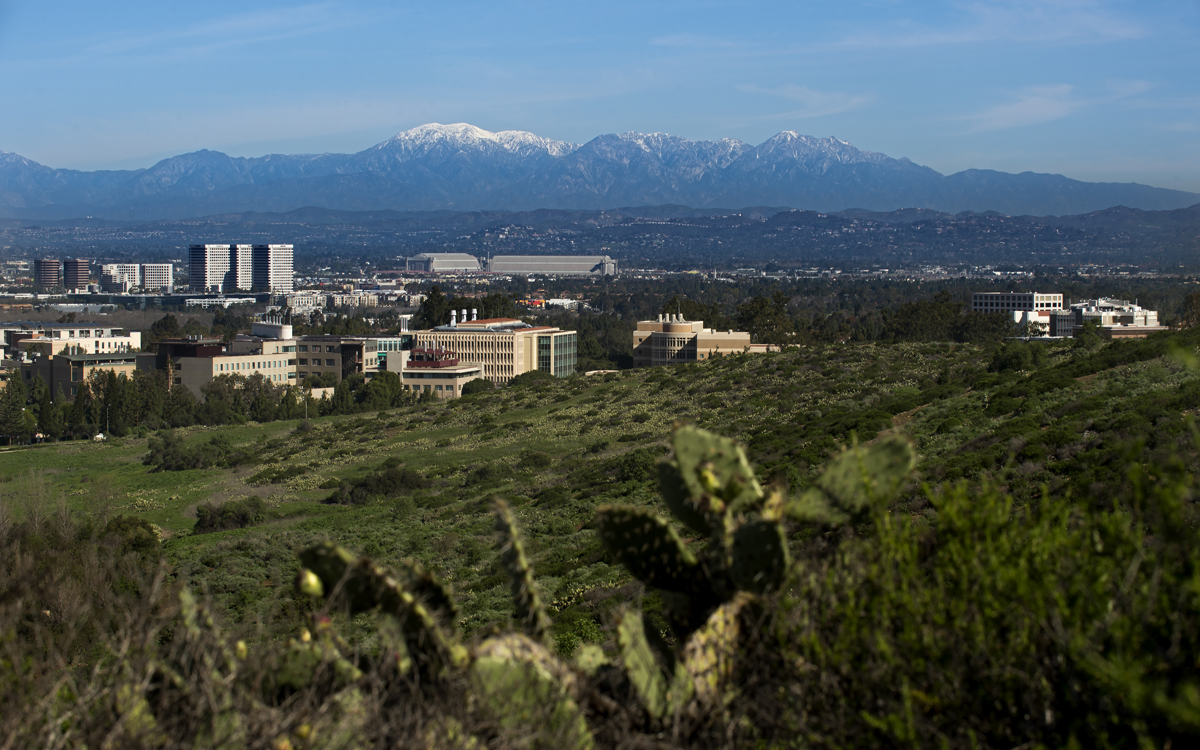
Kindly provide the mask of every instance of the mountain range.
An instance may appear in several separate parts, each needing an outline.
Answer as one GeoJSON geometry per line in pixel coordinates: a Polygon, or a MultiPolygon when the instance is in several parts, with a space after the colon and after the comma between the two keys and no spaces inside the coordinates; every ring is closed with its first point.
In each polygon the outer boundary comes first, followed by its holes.
{"type": "Polygon", "coordinates": [[[116,219],[177,219],[246,211],[285,212],[308,206],[351,211],[594,209],[673,204],[703,208],[766,205],[832,212],[849,209],[888,211],[905,208],[1035,215],[1081,214],[1120,205],[1145,210],[1168,210],[1200,203],[1200,194],[1129,183],[1087,183],[1059,175],[972,170],[946,175],[904,159],[861,150],[844,141],[783,131],[757,146],[733,139],[694,141],[662,133],[605,134],[578,145],[519,131],[490,132],[467,124],[429,124],[414,128],[356,154],[280,155],[246,158],[205,150],[169,157],[146,169],[90,172],[54,169],[0,150],[0,218],[57,219],[88,216],[116,219]]]}

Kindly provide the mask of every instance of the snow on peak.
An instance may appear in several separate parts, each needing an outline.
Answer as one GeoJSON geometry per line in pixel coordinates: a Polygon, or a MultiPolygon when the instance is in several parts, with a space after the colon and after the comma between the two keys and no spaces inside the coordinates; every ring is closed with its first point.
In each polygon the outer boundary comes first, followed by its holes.
{"type": "Polygon", "coordinates": [[[437,147],[449,147],[483,149],[499,149],[520,154],[543,151],[553,156],[562,156],[577,148],[576,144],[547,139],[525,131],[508,131],[492,132],[467,123],[442,124],[438,123],[429,123],[402,132],[375,148],[401,147],[406,150],[421,151],[437,147]]]}

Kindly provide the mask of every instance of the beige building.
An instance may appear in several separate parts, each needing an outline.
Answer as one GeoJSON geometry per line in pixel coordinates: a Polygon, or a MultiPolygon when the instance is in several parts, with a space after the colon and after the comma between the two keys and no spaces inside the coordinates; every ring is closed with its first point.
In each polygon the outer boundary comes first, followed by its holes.
{"type": "Polygon", "coordinates": [[[972,310],[982,312],[1003,312],[1022,311],[1037,312],[1063,310],[1063,295],[1032,292],[986,292],[972,294],[972,310]]]}
{"type": "Polygon", "coordinates": [[[403,390],[421,394],[430,394],[442,399],[456,398],[462,395],[462,388],[469,382],[483,377],[482,367],[478,365],[464,364],[450,351],[442,349],[416,349],[392,353],[386,359],[386,368],[400,377],[403,390]]]}
{"type": "Polygon", "coordinates": [[[557,377],[567,377],[574,372],[577,361],[578,341],[576,332],[562,330],[555,327],[536,327],[519,320],[503,318],[476,320],[468,320],[464,309],[461,323],[456,310],[450,325],[414,333],[416,347],[424,349],[445,349],[453,352],[462,363],[481,366],[482,376],[501,386],[518,375],[535,370],[541,370],[557,377]]]}
{"type": "Polygon", "coordinates": [[[1050,336],[1072,337],[1090,321],[1100,326],[1100,335],[1107,338],[1130,338],[1143,337],[1152,333],[1167,330],[1165,326],[1159,326],[1157,311],[1143,308],[1126,300],[1106,299],[1095,299],[1072,304],[1068,311],[1055,313],[1050,320],[1050,336]]]}
{"type": "Polygon", "coordinates": [[[750,333],[730,330],[722,331],[704,328],[703,321],[687,321],[676,315],[660,315],[658,321],[640,321],[633,333],[633,354],[635,367],[653,366],[703,361],[718,355],[738,354],[746,352],[759,353],[778,349],[766,344],[751,344],[750,333]]]}
{"type": "Polygon", "coordinates": [[[39,375],[47,385],[52,398],[61,390],[68,399],[73,400],[77,394],[80,384],[96,373],[112,372],[132,378],[135,370],[153,371],[155,354],[129,351],[112,353],[71,353],[61,351],[53,356],[39,355],[21,363],[21,375],[28,387],[39,375]]]}
{"type": "Polygon", "coordinates": [[[307,335],[296,338],[297,367],[301,381],[310,376],[316,377],[326,373],[334,374],[338,382],[356,373],[363,373],[368,380],[380,369],[379,340],[371,337],[362,337],[327,335],[307,335]]]}
{"type": "Polygon", "coordinates": [[[112,353],[136,351],[141,348],[141,332],[87,323],[69,324],[23,323],[3,328],[6,347],[16,358],[25,359],[31,346],[49,355],[56,355],[63,352],[72,353],[112,353]]]}

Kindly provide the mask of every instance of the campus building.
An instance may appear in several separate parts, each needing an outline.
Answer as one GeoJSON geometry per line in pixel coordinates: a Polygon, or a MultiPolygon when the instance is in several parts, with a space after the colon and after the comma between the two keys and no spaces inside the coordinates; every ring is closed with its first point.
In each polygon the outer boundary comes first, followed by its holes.
{"type": "Polygon", "coordinates": [[[453,352],[443,349],[419,348],[407,351],[401,351],[387,357],[386,366],[388,371],[396,373],[401,379],[402,388],[415,394],[430,394],[442,399],[456,398],[462,395],[462,388],[469,382],[483,377],[483,368],[476,364],[463,364],[453,352]]]}
{"type": "Polygon", "coordinates": [[[550,327],[532,326],[519,320],[504,318],[478,320],[476,311],[472,310],[472,319],[467,320],[467,310],[461,310],[461,320],[458,311],[452,311],[452,322],[448,325],[413,333],[416,348],[451,351],[464,363],[481,366],[483,377],[500,386],[518,375],[535,370],[541,370],[557,377],[567,377],[575,371],[578,355],[578,341],[576,332],[550,327]]]}
{"type": "Polygon", "coordinates": [[[1145,309],[1130,301],[1101,298],[1071,304],[1068,310],[1054,313],[1050,319],[1049,336],[1072,337],[1089,322],[1100,326],[1099,335],[1109,339],[1143,337],[1155,332],[1167,330],[1165,326],[1159,326],[1157,311],[1145,309]]]}
{"type": "Polygon", "coordinates": [[[982,312],[1010,312],[1014,311],[1047,312],[1063,309],[1063,295],[1034,292],[984,292],[972,294],[972,310],[982,312]]]}
{"type": "Polygon", "coordinates": [[[317,377],[331,372],[338,382],[359,372],[369,379],[380,369],[379,340],[372,337],[325,335],[305,335],[297,338],[297,360],[298,378],[302,381],[308,377],[317,377]]]}
{"type": "Polygon", "coordinates": [[[111,372],[131,378],[136,370],[151,372],[154,368],[155,354],[132,351],[112,352],[74,352],[61,351],[53,356],[38,354],[20,364],[21,375],[27,387],[39,376],[46,383],[52,398],[56,397],[60,390],[71,401],[77,396],[80,386],[94,374],[111,372]]]}
{"type": "Polygon", "coordinates": [[[659,315],[658,321],[639,321],[633,335],[633,349],[634,367],[640,367],[697,362],[706,360],[718,355],[738,354],[746,352],[759,353],[778,349],[766,344],[752,344],[750,333],[730,330],[722,331],[704,328],[703,321],[686,321],[679,315],[659,315]]]}
{"type": "Polygon", "coordinates": [[[72,324],[28,322],[0,323],[0,335],[5,353],[12,358],[25,359],[31,350],[52,356],[62,353],[111,353],[137,351],[141,346],[141,333],[121,328],[86,322],[72,324]]]}

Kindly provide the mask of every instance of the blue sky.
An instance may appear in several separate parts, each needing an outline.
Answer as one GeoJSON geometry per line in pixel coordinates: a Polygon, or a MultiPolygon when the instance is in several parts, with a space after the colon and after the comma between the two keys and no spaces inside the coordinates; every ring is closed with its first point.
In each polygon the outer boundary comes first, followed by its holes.
{"type": "Polygon", "coordinates": [[[37,2],[0,0],[0,147],[57,168],[139,168],[171,155],[206,147],[239,156],[285,153],[358,151],[423,122],[468,122],[490,130],[518,129],[579,143],[604,132],[663,131],[694,139],[737,138],[756,144],[782,130],[842,138],[864,149],[910,158],[946,173],[968,168],[1053,172],[1091,181],[1130,181],[1200,191],[1200,2],[1001,1],[997,2],[624,2],[273,2],[37,2]]]}

